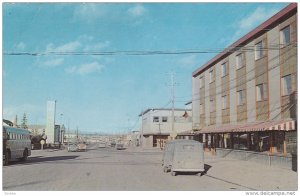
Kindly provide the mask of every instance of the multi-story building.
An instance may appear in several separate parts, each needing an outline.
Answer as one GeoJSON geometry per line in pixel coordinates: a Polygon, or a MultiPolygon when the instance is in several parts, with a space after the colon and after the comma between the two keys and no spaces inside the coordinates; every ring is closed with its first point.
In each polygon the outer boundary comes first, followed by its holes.
{"type": "Polygon", "coordinates": [[[200,140],[204,142],[207,147],[229,149],[234,149],[274,153],[281,153],[285,155],[289,153],[295,153],[296,148],[297,112],[297,3],[292,3],[250,32],[235,42],[195,71],[192,73],[193,89],[192,111],[193,117],[193,129],[195,133],[200,135],[200,140]]]}
{"type": "Polygon", "coordinates": [[[148,109],[142,112],[139,116],[143,117],[142,118],[141,137],[143,147],[158,147],[163,148],[166,141],[171,137],[175,138],[178,134],[187,132],[192,130],[192,113],[191,109],[174,109],[174,123],[172,123],[172,109],[153,108],[155,109],[148,109]],[[173,125],[173,130],[172,128],[173,125]]]}

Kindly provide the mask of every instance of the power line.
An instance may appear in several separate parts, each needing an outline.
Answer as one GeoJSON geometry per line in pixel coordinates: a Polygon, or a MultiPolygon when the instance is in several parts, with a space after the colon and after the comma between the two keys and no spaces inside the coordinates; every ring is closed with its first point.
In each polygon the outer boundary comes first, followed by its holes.
{"type": "MultiPolygon", "coordinates": [[[[216,85],[215,90],[216,88],[216,92],[213,94],[209,94],[203,97],[204,99],[209,97],[221,94],[227,91],[229,92],[231,90],[237,87],[237,86],[241,86],[264,74],[269,72],[277,67],[281,66],[281,64],[280,63],[276,64],[276,65],[269,68],[265,71],[260,73],[259,75],[255,75],[251,78],[250,78],[239,84],[234,85],[227,89],[222,91],[222,88],[219,87],[221,87],[225,84],[228,85],[234,81],[235,81],[239,80],[243,78],[247,75],[256,70],[256,69],[255,65],[254,68],[248,71],[244,74],[241,74],[240,77],[233,78],[227,82],[222,84],[216,85]],[[220,92],[217,92],[217,90],[218,88],[220,92]]],[[[279,56],[275,56],[274,58],[270,59],[268,59],[268,63],[273,62],[271,61],[275,60],[279,59],[279,56]]],[[[200,95],[200,91],[197,93],[193,93],[192,96],[195,96],[200,95]]],[[[194,99],[192,97],[192,101],[200,100],[200,98],[194,99]]],[[[220,75],[216,75],[215,78],[218,77],[220,77],[220,75]]],[[[180,97],[176,97],[179,98],[184,98],[184,96],[180,97]]],[[[284,54],[287,52],[289,52],[290,51],[285,51],[284,54]]]]}
{"type": "MultiPolygon", "coordinates": [[[[238,47],[216,48],[208,48],[177,50],[154,50],[150,51],[142,50],[112,51],[101,51],[103,52],[98,51],[90,52],[58,51],[35,52],[4,52],[3,54],[6,56],[52,56],[50,55],[57,56],[91,56],[114,55],[119,55],[134,56],[157,55],[172,55],[191,54],[195,54],[218,53],[232,53],[236,51],[258,51],[255,47],[256,46],[238,46],[238,47]]],[[[258,50],[260,51],[279,50],[284,45],[280,44],[272,45],[268,46],[270,47],[263,47],[258,50]]],[[[297,47],[297,42],[294,43],[290,45],[293,47],[297,47]]]]}

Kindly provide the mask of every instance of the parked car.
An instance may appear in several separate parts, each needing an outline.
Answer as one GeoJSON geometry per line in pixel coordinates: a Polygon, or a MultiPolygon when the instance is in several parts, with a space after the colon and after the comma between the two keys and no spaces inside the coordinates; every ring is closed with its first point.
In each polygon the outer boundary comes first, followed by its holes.
{"type": "Polygon", "coordinates": [[[117,151],[118,150],[122,150],[125,149],[124,146],[125,145],[121,143],[117,143],[116,146],[117,151]]]}
{"type": "Polygon", "coordinates": [[[167,142],[165,149],[163,153],[162,163],[163,167],[163,171],[166,173],[170,171],[172,176],[177,176],[175,175],[179,172],[193,172],[198,173],[199,177],[200,176],[205,172],[204,165],[204,155],[203,144],[197,141],[193,140],[174,140],[167,142]]]}
{"type": "Polygon", "coordinates": [[[106,148],[106,142],[103,142],[103,141],[99,143],[98,147],[101,148],[106,148]]]}
{"type": "Polygon", "coordinates": [[[112,141],[110,144],[111,147],[115,147],[116,146],[116,142],[112,141]]]}
{"type": "Polygon", "coordinates": [[[68,147],[67,148],[68,152],[74,152],[78,151],[78,147],[77,143],[68,143],[68,147]]]}
{"type": "Polygon", "coordinates": [[[82,143],[78,143],[77,147],[78,145],[78,151],[86,151],[87,149],[87,147],[85,143],[84,142],[82,143]]]}

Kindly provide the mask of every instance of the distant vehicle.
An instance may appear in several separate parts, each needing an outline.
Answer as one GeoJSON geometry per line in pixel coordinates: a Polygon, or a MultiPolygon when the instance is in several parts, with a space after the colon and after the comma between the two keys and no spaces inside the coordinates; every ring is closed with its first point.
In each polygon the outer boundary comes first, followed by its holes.
{"type": "Polygon", "coordinates": [[[3,126],[3,163],[4,165],[8,165],[10,161],[18,159],[24,161],[26,161],[29,155],[30,157],[31,153],[31,133],[27,130],[13,127],[9,126],[3,126]]]}
{"type": "Polygon", "coordinates": [[[84,143],[79,143],[77,144],[78,150],[79,151],[86,151],[87,149],[87,145],[83,142],[84,143]]]}
{"type": "Polygon", "coordinates": [[[103,141],[99,143],[98,147],[101,148],[106,148],[106,142],[103,142],[103,141]]]}
{"type": "Polygon", "coordinates": [[[68,147],[67,148],[68,152],[74,152],[78,151],[78,144],[76,143],[71,143],[73,142],[69,143],[68,142],[68,147]]]}
{"type": "Polygon", "coordinates": [[[111,147],[115,147],[116,146],[116,142],[112,141],[110,144],[111,147]]]}
{"type": "Polygon", "coordinates": [[[117,151],[118,150],[122,150],[125,149],[124,146],[125,145],[121,143],[117,143],[116,146],[117,151]]]}
{"type": "Polygon", "coordinates": [[[197,141],[193,140],[174,140],[167,143],[163,154],[162,164],[163,166],[163,171],[167,173],[167,172],[171,171],[171,175],[175,177],[178,172],[197,172],[200,177],[204,171],[204,155],[203,144],[197,141]]]}

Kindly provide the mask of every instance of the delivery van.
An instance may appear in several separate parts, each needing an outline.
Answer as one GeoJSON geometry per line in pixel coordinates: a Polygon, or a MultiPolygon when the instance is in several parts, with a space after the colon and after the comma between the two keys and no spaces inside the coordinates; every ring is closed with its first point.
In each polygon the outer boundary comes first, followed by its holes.
{"type": "Polygon", "coordinates": [[[179,172],[192,172],[196,173],[200,176],[205,172],[204,165],[204,153],[203,144],[197,141],[193,140],[174,140],[167,142],[163,155],[162,163],[163,167],[163,171],[166,173],[170,171],[172,176],[176,176],[179,172]]]}

